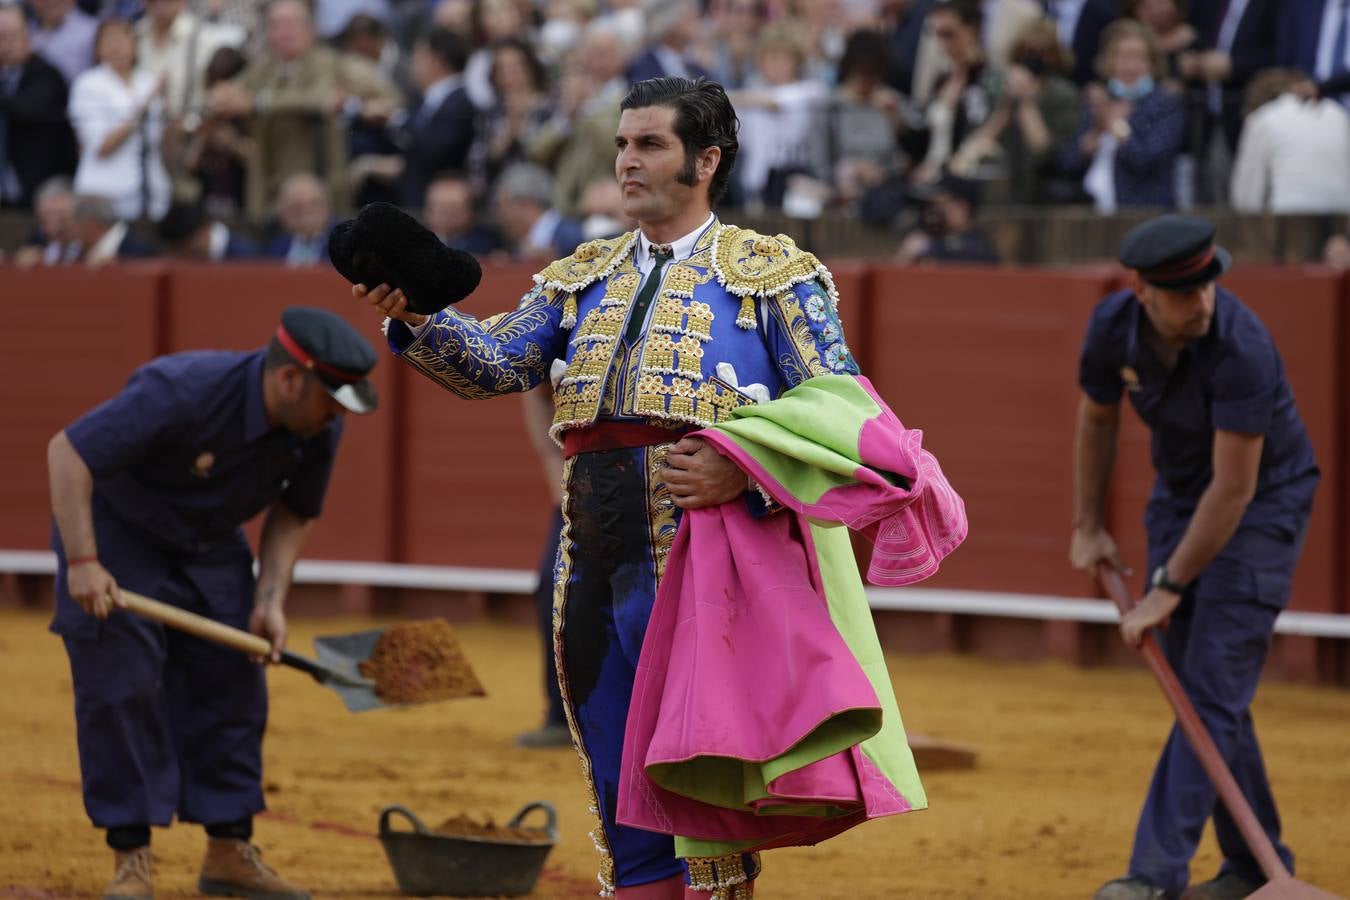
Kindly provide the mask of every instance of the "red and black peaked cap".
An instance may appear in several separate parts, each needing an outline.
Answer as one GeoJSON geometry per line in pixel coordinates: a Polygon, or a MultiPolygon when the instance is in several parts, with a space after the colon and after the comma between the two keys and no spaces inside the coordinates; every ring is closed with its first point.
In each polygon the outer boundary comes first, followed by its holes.
{"type": "Polygon", "coordinates": [[[1232,260],[1229,252],[1215,243],[1216,227],[1204,219],[1173,214],[1168,214],[1149,220],[1131,230],[1122,242],[1119,260],[1125,267],[1136,270],[1145,281],[1158,288],[1176,290],[1199,286],[1215,280],[1230,268],[1232,260]]]}
{"type": "Polygon", "coordinates": [[[377,356],[373,348],[355,329],[339,316],[326,310],[311,307],[293,306],[284,310],[275,338],[296,363],[312,372],[330,395],[349,411],[359,414],[373,412],[378,404],[378,395],[366,376],[377,362],[377,356]]]}

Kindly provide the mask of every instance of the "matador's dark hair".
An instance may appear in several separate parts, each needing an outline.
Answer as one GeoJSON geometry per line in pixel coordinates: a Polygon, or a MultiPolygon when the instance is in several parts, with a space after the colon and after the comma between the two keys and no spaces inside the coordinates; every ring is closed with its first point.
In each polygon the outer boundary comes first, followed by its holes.
{"type": "Polygon", "coordinates": [[[697,152],[715,146],[721,150],[720,161],[709,186],[709,201],[715,204],[725,194],[738,150],[738,119],[726,92],[720,84],[701,78],[695,80],[679,77],[659,77],[635,83],[621,103],[621,110],[663,106],[675,109],[674,129],[685,149],[685,167],[678,177],[681,183],[692,185],[694,181],[694,157],[697,152]]]}

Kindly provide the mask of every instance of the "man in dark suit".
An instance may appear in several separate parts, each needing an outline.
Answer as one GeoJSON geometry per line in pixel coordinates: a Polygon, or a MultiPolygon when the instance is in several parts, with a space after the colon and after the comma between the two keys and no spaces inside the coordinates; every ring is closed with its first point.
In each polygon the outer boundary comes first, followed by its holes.
{"type": "Polygon", "coordinates": [[[158,249],[129,228],[128,223],[118,218],[111,200],[106,197],[86,194],[75,197],[73,217],[73,232],[81,247],[79,261],[90,267],[98,267],[123,260],[158,256],[158,249]]]}
{"type": "Polygon", "coordinates": [[[429,184],[438,173],[450,169],[463,169],[473,140],[475,111],[462,82],[462,73],[468,56],[463,41],[447,29],[435,28],[420,37],[414,47],[411,65],[412,80],[422,95],[421,104],[410,116],[403,132],[402,142],[405,164],[400,194],[402,205],[413,210],[420,207],[429,184]]]}
{"type": "Polygon", "coordinates": [[[1337,97],[1350,109],[1350,3],[1345,0],[1281,0],[1276,56],[1278,65],[1300,69],[1314,79],[1322,95],[1337,97]]]}
{"type": "Polygon", "coordinates": [[[223,223],[208,218],[200,204],[175,202],[157,224],[157,234],[170,255],[178,258],[206,262],[224,262],[257,259],[261,252],[254,242],[236,233],[223,223]]]}
{"type": "Polygon", "coordinates": [[[1061,43],[1073,51],[1074,66],[1071,76],[1074,82],[1081,86],[1097,78],[1096,61],[1102,31],[1120,16],[1119,4],[1111,0],[1045,0],[1047,14],[1057,25],[1061,43]]]}
{"type": "Polygon", "coordinates": [[[495,194],[496,217],[514,258],[527,261],[544,262],[571,254],[585,237],[580,222],[563,216],[552,206],[553,186],[551,177],[546,170],[532,164],[522,163],[507,168],[498,179],[495,194]]]}
{"type": "Polygon", "coordinates": [[[59,71],[40,57],[32,54],[26,22],[19,5],[0,6],[0,205],[29,209],[37,186],[56,175],[73,176],[78,159],[74,135],[66,116],[68,86],[59,71]]]}
{"type": "Polygon", "coordinates": [[[328,264],[327,242],[332,226],[331,204],[324,183],[314,175],[307,173],[296,173],[283,182],[278,195],[277,209],[280,231],[264,248],[263,256],[284,262],[290,268],[304,268],[328,264]]]}
{"type": "Polygon", "coordinates": [[[670,2],[666,0],[650,0],[645,4],[644,15],[647,26],[647,36],[650,42],[645,50],[633,60],[626,73],[630,84],[651,78],[673,76],[690,78],[707,77],[709,72],[687,55],[700,21],[700,13],[697,5],[689,0],[670,2]]]}
{"type": "Polygon", "coordinates": [[[1178,60],[1179,73],[1190,82],[1202,82],[1207,92],[1205,105],[1207,121],[1221,123],[1230,152],[1235,152],[1242,121],[1243,98],[1247,84],[1258,70],[1276,65],[1277,32],[1280,27],[1281,0],[1247,0],[1246,4],[1225,0],[1192,0],[1188,8],[1188,18],[1199,35],[1199,50],[1181,54],[1178,60]]]}
{"type": "Polygon", "coordinates": [[[446,246],[479,256],[489,256],[503,249],[501,237],[495,230],[478,222],[474,190],[466,178],[457,174],[448,174],[437,177],[429,186],[422,209],[422,221],[446,246]]]}

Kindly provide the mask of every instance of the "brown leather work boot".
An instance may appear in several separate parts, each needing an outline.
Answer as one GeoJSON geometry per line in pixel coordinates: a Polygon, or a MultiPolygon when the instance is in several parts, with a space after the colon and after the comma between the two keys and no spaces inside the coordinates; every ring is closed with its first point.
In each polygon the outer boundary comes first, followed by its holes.
{"type": "Polygon", "coordinates": [[[152,860],[151,850],[148,845],[129,851],[115,851],[115,874],[102,895],[102,900],[151,900],[153,895],[152,860]]]}
{"type": "Polygon", "coordinates": [[[260,849],[247,841],[209,837],[207,850],[199,878],[198,891],[204,895],[248,898],[248,900],[311,900],[309,891],[285,879],[262,861],[260,849]]]}

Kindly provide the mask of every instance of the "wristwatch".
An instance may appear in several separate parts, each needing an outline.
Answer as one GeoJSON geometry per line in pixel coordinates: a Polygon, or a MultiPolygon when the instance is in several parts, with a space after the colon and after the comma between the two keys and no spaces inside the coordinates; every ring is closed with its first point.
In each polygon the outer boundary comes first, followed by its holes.
{"type": "Polygon", "coordinates": [[[1129,139],[1132,133],[1132,129],[1127,120],[1121,119],[1117,119],[1110,127],[1111,132],[1119,141],[1125,141],[1129,139]]]}
{"type": "Polygon", "coordinates": [[[1166,564],[1155,567],[1150,582],[1150,589],[1160,588],[1179,596],[1183,595],[1189,586],[1173,582],[1168,576],[1166,564]]]}

